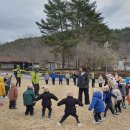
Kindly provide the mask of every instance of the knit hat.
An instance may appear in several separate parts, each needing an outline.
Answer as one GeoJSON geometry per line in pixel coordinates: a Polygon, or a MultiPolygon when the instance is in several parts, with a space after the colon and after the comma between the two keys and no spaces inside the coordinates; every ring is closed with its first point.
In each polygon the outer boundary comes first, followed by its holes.
{"type": "Polygon", "coordinates": [[[44,92],[48,92],[49,91],[49,87],[47,86],[44,87],[44,92]]]}
{"type": "Polygon", "coordinates": [[[107,85],[103,87],[103,91],[105,92],[109,90],[109,86],[107,85]]]}
{"type": "Polygon", "coordinates": [[[67,96],[73,96],[73,92],[69,91],[67,92],[67,96]]]}
{"type": "Polygon", "coordinates": [[[29,89],[33,89],[33,86],[30,85],[26,87],[29,89]]]}

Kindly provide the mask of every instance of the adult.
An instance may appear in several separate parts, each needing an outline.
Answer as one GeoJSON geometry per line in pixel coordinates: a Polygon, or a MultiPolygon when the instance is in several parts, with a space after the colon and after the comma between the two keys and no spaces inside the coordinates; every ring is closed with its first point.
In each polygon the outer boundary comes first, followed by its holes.
{"type": "Polygon", "coordinates": [[[54,71],[51,75],[52,80],[52,84],[55,85],[56,73],[54,71]]]}
{"type": "Polygon", "coordinates": [[[22,73],[25,71],[21,69],[19,65],[17,65],[16,69],[13,70],[14,73],[16,77],[16,82],[17,80],[16,85],[17,87],[19,85],[20,88],[21,84],[22,73]]]}
{"type": "Polygon", "coordinates": [[[85,103],[86,105],[90,104],[89,97],[89,78],[88,73],[86,67],[82,66],[80,69],[80,73],[78,77],[77,87],[78,86],[79,87],[79,91],[78,98],[82,103],[82,97],[84,91],[85,99],[85,103]]]}
{"type": "Polygon", "coordinates": [[[49,75],[47,71],[44,76],[45,81],[46,85],[48,85],[49,77],[49,75]]]}
{"type": "Polygon", "coordinates": [[[99,87],[102,87],[102,85],[104,82],[104,80],[101,74],[100,75],[98,79],[99,87]]]}
{"type": "Polygon", "coordinates": [[[39,69],[39,65],[35,65],[37,66],[34,66],[34,69],[31,73],[32,79],[32,83],[34,88],[35,96],[38,96],[39,94],[39,88],[40,90],[39,83],[40,78],[39,69]]]}
{"type": "Polygon", "coordinates": [[[94,73],[91,74],[92,84],[93,89],[95,86],[95,77],[94,73]]]}
{"type": "Polygon", "coordinates": [[[68,71],[65,76],[67,86],[68,84],[69,86],[69,83],[70,75],[68,71]]]}
{"type": "Polygon", "coordinates": [[[75,71],[74,71],[72,76],[75,87],[76,85],[76,81],[77,83],[76,78],[77,80],[77,75],[75,71]]]}

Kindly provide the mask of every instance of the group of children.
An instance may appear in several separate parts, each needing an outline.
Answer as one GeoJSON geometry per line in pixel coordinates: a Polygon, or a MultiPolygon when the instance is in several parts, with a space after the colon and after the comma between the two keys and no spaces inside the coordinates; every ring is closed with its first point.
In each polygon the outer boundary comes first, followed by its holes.
{"type": "MultiPolygon", "coordinates": [[[[113,116],[120,115],[118,114],[122,112],[122,108],[126,108],[125,102],[126,92],[126,88],[125,82],[122,78],[118,76],[114,76],[110,74],[107,74],[106,76],[107,80],[107,84],[101,88],[99,87],[93,88],[92,100],[89,106],[88,110],[90,110],[94,109],[94,115],[93,113],[94,119],[93,123],[99,124],[100,123],[106,118],[107,112],[109,110],[110,110],[113,116]],[[103,118],[101,115],[103,112],[103,118]]],[[[54,99],[52,100],[58,101],[58,99],[55,95],[50,92],[49,91],[49,87],[47,86],[44,87],[44,92],[38,96],[36,98],[35,93],[33,90],[33,88],[30,84],[30,86],[28,86],[26,91],[23,94],[23,100],[24,104],[26,107],[25,115],[29,115],[27,114],[33,115],[34,113],[34,107],[37,101],[42,100],[42,116],[44,119],[46,109],[48,109],[48,118],[50,119],[52,115],[52,104],[51,100],[54,99]]],[[[81,123],[80,123],[78,115],[77,116],[76,106],[83,106],[82,102],[79,100],[74,98],[72,92],[68,92],[67,95],[68,96],[57,103],[57,106],[65,105],[65,109],[64,114],[61,119],[57,124],[59,126],[63,125],[62,124],[68,116],[73,116],[76,120],[77,123],[79,127],[81,127],[81,123]]],[[[3,98],[3,96],[7,95],[8,96],[10,101],[9,105],[9,109],[17,109],[16,106],[16,102],[18,95],[18,90],[15,84],[13,83],[11,83],[11,88],[10,88],[7,93],[5,90],[4,84],[5,85],[4,81],[7,82],[8,80],[7,81],[8,77],[5,81],[1,76],[0,79],[0,106],[4,105],[3,104],[2,100],[3,98]]]]}

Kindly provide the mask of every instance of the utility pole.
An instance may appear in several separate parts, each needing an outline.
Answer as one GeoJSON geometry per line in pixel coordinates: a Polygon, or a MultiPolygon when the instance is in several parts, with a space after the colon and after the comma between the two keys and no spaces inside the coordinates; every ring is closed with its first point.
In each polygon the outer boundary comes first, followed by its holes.
{"type": "Polygon", "coordinates": [[[105,49],[105,56],[106,68],[106,74],[108,71],[108,67],[107,69],[108,65],[108,61],[107,57],[108,45],[109,45],[108,40],[107,43],[106,41],[104,45],[105,49]]]}

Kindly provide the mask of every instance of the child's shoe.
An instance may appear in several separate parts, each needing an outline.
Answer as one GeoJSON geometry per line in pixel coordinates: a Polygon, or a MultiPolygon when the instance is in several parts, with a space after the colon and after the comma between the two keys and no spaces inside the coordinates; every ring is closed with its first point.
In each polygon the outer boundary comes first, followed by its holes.
{"type": "Polygon", "coordinates": [[[82,124],[80,123],[78,123],[78,127],[82,127],[82,124]]]}
{"type": "Polygon", "coordinates": [[[118,111],[116,114],[115,112],[115,115],[119,115],[118,111]]]}
{"type": "Polygon", "coordinates": [[[93,124],[97,124],[97,125],[101,123],[99,122],[93,121],[93,124]]]}
{"type": "Polygon", "coordinates": [[[102,120],[102,119],[98,121],[100,122],[104,121],[102,120]]]}
{"type": "Polygon", "coordinates": [[[61,127],[61,123],[59,121],[57,124],[58,127],[61,127]]]}

